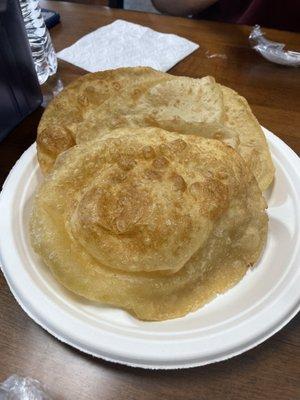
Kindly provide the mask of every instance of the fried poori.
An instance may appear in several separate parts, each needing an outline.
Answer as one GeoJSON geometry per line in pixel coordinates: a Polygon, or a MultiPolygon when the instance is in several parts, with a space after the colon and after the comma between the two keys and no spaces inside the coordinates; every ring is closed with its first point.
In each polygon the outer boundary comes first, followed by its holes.
{"type": "Polygon", "coordinates": [[[218,139],[230,145],[240,153],[255,176],[262,191],[267,189],[274,177],[274,169],[267,143],[263,132],[245,99],[229,88],[217,84],[212,76],[199,79],[178,77],[165,73],[158,72],[150,68],[123,68],[116,70],[89,74],[77,80],[68,87],[49,105],[42,118],[38,130],[37,144],[39,161],[42,169],[45,173],[50,171],[58,154],[74,145],[98,138],[114,129],[122,127],[156,127],[185,134],[195,134],[205,137],[218,139]]]}
{"type": "Polygon", "coordinates": [[[129,136],[121,129],[112,134],[74,146],[60,155],[51,172],[45,178],[35,197],[30,223],[31,240],[33,247],[55,276],[66,288],[85,298],[111,304],[124,309],[141,319],[158,321],[182,316],[196,309],[235,284],[243,277],[248,268],[258,260],[266,242],[267,226],[266,204],[256,180],[243,159],[234,149],[218,140],[208,139],[195,135],[183,135],[158,128],[132,128],[129,136]]]}

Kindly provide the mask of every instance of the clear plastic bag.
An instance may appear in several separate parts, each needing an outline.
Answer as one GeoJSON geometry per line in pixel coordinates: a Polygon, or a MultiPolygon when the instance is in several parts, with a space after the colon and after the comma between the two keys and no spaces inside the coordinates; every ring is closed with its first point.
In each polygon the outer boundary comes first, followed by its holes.
{"type": "Polygon", "coordinates": [[[251,32],[249,36],[251,47],[261,54],[265,58],[270,61],[275,63],[288,66],[299,67],[300,65],[300,52],[288,51],[284,50],[285,46],[284,44],[276,42],[266,39],[264,34],[261,29],[259,25],[255,25],[251,32]]]}
{"type": "Polygon", "coordinates": [[[0,384],[0,400],[52,400],[52,399],[45,390],[40,382],[34,379],[27,377],[23,377],[16,375],[12,375],[0,384]]]}

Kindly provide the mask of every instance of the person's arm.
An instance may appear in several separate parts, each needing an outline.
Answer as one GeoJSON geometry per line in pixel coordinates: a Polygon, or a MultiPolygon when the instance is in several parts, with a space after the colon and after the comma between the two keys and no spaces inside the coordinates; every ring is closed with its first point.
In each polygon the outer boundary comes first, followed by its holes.
{"type": "Polygon", "coordinates": [[[200,12],[207,8],[219,0],[151,0],[155,8],[161,12],[179,16],[185,16],[200,12]]]}

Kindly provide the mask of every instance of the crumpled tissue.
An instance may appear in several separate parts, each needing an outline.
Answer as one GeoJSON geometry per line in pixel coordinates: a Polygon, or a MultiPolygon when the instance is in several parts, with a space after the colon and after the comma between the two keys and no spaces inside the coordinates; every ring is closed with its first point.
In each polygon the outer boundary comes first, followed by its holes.
{"type": "Polygon", "coordinates": [[[147,66],[164,72],[168,70],[184,58],[199,48],[199,45],[186,39],[173,34],[166,34],[155,31],[147,27],[121,20],[117,20],[112,23],[102,27],[84,36],[68,48],[58,52],[57,56],[61,59],[73,64],[90,72],[93,72],[124,67],[147,66]]]}

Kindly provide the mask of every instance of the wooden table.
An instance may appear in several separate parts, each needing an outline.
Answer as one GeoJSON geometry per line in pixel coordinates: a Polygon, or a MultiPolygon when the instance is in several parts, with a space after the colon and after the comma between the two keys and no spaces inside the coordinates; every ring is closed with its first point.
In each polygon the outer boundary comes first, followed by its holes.
{"type": "MultiPolygon", "coordinates": [[[[280,332],[265,343],[243,355],[227,361],[205,367],[178,371],[149,371],[121,366],[95,359],[59,342],[34,323],[19,307],[10,292],[0,273],[0,381],[13,373],[34,377],[46,384],[55,399],[149,400],[153,399],[228,400],[296,400],[300,398],[300,318],[295,318],[280,332]]],[[[42,6],[59,11],[62,22],[50,31],[57,51],[70,45],[83,35],[118,18],[146,25],[159,31],[179,34],[200,44],[200,49],[174,67],[171,72],[175,74],[199,77],[209,74],[215,76],[218,81],[235,89],[247,98],[260,122],[280,137],[296,151],[300,153],[300,70],[277,66],[266,61],[249,47],[248,41],[249,27],[231,25],[110,9],[105,7],[48,1],[42,2],[42,6]],[[226,59],[218,57],[212,58],[206,56],[216,54],[226,54],[226,59]]],[[[35,139],[37,125],[43,109],[39,109],[26,120],[0,144],[0,178],[2,183],[10,169],[21,154],[35,139]]],[[[300,49],[300,34],[266,30],[271,39],[288,44],[289,48],[300,49]]],[[[85,71],[60,61],[59,72],[65,85],[85,71]]]]}

